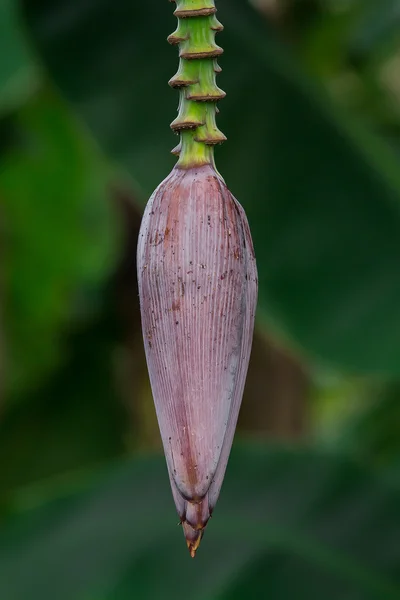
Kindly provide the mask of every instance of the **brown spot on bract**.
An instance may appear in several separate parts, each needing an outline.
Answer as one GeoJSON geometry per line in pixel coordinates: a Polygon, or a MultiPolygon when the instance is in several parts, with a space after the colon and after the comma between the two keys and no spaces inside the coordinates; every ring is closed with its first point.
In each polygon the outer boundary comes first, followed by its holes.
{"type": "Polygon", "coordinates": [[[179,311],[180,309],[180,301],[178,300],[176,301],[174,301],[172,305],[172,309],[175,313],[175,311],[179,311]]]}

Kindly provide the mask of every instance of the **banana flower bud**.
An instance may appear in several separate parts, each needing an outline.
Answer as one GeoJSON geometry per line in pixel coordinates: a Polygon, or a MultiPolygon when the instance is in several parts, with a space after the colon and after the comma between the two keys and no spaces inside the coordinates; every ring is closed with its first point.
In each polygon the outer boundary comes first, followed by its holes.
{"type": "Polygon", "coordinates": [[[175,167],[150,198],[143,217],[138,244],[138,277],[142,324],[149,375],[173,494],[190,553],[194,557],[219,495],[231,448],[244,388],[251,348],[257,296],[257,274],[253,246],[246,216],[243,209],[229,191],[224,181],[211,164],[186,168],[175,167]]]}

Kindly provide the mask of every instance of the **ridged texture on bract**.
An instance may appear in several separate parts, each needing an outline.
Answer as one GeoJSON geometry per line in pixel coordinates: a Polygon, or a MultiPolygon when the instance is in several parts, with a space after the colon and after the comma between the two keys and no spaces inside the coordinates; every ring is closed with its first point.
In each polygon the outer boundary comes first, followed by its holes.
{"type": "Polygon", "coordinates": [[[245,213],[211,165],[188,169],[175,168],[156,190],[148,202],[141,226],[138,249],[138,274],[143,333],[150,379],[175,502],[181,519],[190,552],[194,556],[220,491],[233,439],[249,362],[257,294],[257,275],[252,241],[245,213]]]}

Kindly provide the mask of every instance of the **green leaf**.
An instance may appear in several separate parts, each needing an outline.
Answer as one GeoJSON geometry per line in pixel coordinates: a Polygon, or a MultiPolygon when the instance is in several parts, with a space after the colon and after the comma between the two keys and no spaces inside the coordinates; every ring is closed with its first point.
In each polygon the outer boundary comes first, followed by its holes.
{"type": "Polygon", "coordinates": [[[124,438],[127,427],[127,413],[121,402],[115,382],[115,371],[113,358],[116,342],[116,320],[109,307],[97,319],[86,320],[85,326],[75,327],[74,333],[63,339],[67,356],[63,365],[56,369],[37,389],[25,391],[23,402],[9,406],[0,423],[0,462],[2,466],[0,480],[0,498],[6,503],[11,490],[53,477],[63,477],[71,472],[101,463],[124,453],[124,438]]]}
{"type": "Polygon", "coordinates": [[[400,441],[398,433],[398,424],[400,420],[400,383],[373,385],[365,403],[365,391],[363,406],[345,421],[336,433],[336,446],[369,463],[387,467],[400,462],[400,441]]]}
{"type": "Polygon", "coordinates": [[[0,114],[26,99],[36,87],[39,76],[38,70],[34,62],[32,55],[25,38],[18,12],[18,4],[16,0],[2,0],[0,4],[0,35],[1,47],[0,70],[0,114]]]}
{"type": "Polygon", "coordinates": [[[400,22],[400,12],[398,0],[368,0],[368,2],[361,2],[362,10],[361,14],[349,38],[349,49],[353,60],[363,64],[366,62],[382,62],[388,55],[399,48],[400,39],[398,34],[400,22]]]}
{"type": "Polygon", "coordinates": [[[174,523],[174,510],[164,461],[157,458],[140,459],[111,469],[100,481],[91,484],[86,491],[79,490],[24,514],[2,528],[0,535],[0,596],[9,600],[127,600],[131,598],[171,600],[182,594],[196,600],[267,597],[271,600],[290,598],[309,600],[348,598],[355,600],[395,600],[400,596],[399,557],[399,493],[387,483],[343,460],[306,451],[267,450],[261,447],[242,447],[233,453],[220,501],[195,560],[189,559],[181,530],[174,523]]]}
{"type": "MultiPolygon", "coordinates": [[[[221,104],[220,127],[230,138],[217,153],[217,164],[231,189],[246,208],[253,234],[260,276],[260,314],[316,359],[338,365],[345,370],[399,374],[400,368],[400,184],[395,157],[386,145],[335,112],[328,101],[298,69],[295,61],[275,40],[263,19],[241,0],[218,0],[218,13],[226,28],[219,40],[226,52],[220,61],[224,70],[219,83],[229,94],[221,104]]],[[[176,27],[170,4],[153,0],[140,3],[129,0],[114,2],[107,0],[77,5],[64,17],[69,0],[25,0],[26,18],[36,43],[54,79],[85,120],[108,153],[123,163],[148,194],[165,177],[175,162],[168,154],[174,143],[167,126],[174,116],[179,98],[165,84],[177,68],[177,51],[166,44],[165,37],[176,27]]]]}
{"type": "Polygon", "coordinates": [[[40,383],[45,374],[61,360],[63,350],[59,342],[60,330],[70,319],[94,310],[96,291],[112,268],[116,252],[115,243],[115,222],[106,189],[109,177],[109,170],[105,162],[82,133],[77,124],[60,101],[50,92],[42,91],[14,115],[12,122],[12,142],[3,150],[0,177],[0,196],[3,224],[4,320],[7,354],[8,392],[16,394],[40,383]]]}

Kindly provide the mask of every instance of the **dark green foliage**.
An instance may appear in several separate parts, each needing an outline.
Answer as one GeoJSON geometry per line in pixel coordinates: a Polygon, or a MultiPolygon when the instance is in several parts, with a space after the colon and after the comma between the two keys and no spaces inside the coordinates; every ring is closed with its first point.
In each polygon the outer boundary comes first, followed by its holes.
{"type": "MultiPolygon", "coordinates": [[[[217,166],[248,213],[256,248],[260,277],[259,336],[277,337],[283,347],[279,361],[268,360],[284,383],[283,397],[292,393],[291,380],[303,382],[294,397],[305,407],[299,422],[308,422],[309,448],[240,444],[234,450],[220,500],[195,562],[188,557],[177,521],[163,459],[148,453],[159,441],[144,364],[135,273],[136,238],[141,211],[150,192],[172,168],[174,137],[168,128],[176,112],[176,93],[166,85],[176,66],[176,51],[165,40],[176,24],[168,0],[4,0],[0,12],[0,600],[120,600],[188,597],[195,600],[232,600],[250,598],[313,600],[394,600],[400,597],[400,454],[399,431],[400,317],[400,221],[398,40],[396,2],[299,0],[282,2],[262,16],[244,0],[217,0],[218,15],[226,27],[217,40],[225,51],[218,83],[228,94],[217,120],[229,141],[216,149],[217,166]],[[285,355],[291,356],[290,369],[285,371],[285,355]]],[[[268,411],[260,410],[269,383],[255,378],[248,389],[256,411],[274,416],[273,404],[284,400],[277,389],[268,411]]],[[[281,434],[284,407],[267,431],[281,434]]],[[[255,371],[261,376],[264,357],[259,344],[255,371]]]]}
{"type": "Polygon", "coordinates": [[[106,195],[106,189],[108,168],[79,130],[77,124],[54,93],[45,90],[39,93],[25,106],[7,120],[8,132],[1,158],[0,186],[1,210],[4,221],[2,247],[6,260],[2,266],[2,273],[5,286],[3,305],[5,335],[9,341],[8,348],[9,367],[5,384],[8,390],[16,395],[23,390],[37,384],[50,368],[59,362],[62,352],[59,341],[61,327],[72,317],[81,317],[93,301],[93,292],[112,268],[115,237],[110,203],[106,195]]]}
{"type": "Polygon", "coordinates": [[[66,355],[65,364],[57,369],[47,381],[29,394],[25,394],[23,403],[11,408],[0,425],[0,454],[3,458],[0,482],[0,497],[4,494],[7,501],[9,491],[16,487],[78,469],[83,465],[96,465],[100,462],[123,453],[122,432],[127,429],[126,418],[119,400],[113,375],[113,351],[115,343],[115,325],[111,315],[105,314],[75,331],[66,342],[66,355]]]}
{"type": "Polygon", "coordinates": [[[22,29],[18,3],[13,0],[3,0],[0,4],[0,35],[1,45],[0,76],[0,118],[28,98],[34,89],[38,78],[38,72],[26,38],[22,29]]]}
{"type": "Polygon", "coordinates": [[[346,597],[356,600],[395,600],[400,594],[398,538],[400,534],[399,492],[346,461],[304,451],[270,450],[254,447],[240,447],[234,452],[219,504],[195,561],[191,561],[182,545],[182,532],[171,519],[173,508],[165,465],[161,459],[138,460],[112,468],[95,484],[88,489],[21,515],[4,530],[0,544],[0,595],[10,600],[37,600],[50,597],[49,591],[57,589],[57,600],[124,600],[132,597],[173,599],[184,590],[195,600],[267,597],[273,600],[287,598],[335,600],[346,597]]]}

